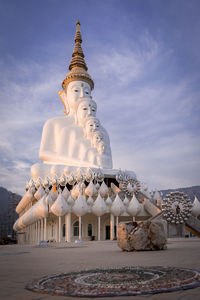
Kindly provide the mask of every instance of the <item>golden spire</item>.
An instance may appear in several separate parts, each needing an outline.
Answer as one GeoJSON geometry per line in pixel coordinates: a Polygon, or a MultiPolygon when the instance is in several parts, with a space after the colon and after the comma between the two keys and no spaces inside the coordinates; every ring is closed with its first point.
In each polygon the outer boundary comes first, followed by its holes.
{"type": "Polygon", "coordinates": [[[76,32],[74,40],[75,42],[75,46],[72,55],[72,59],[69,66],[69,70],[70,70],[62,84],[63,89],[65,89],[69,82],[77,80],[83,80],[90,84],[92,90],[94,87],[94,83],[92,79],[88,73],[87,72],[88,69],[84,59],[84,54],[81,46],[82,40],[80,29],[80,23],[81,22],[77,21],[76,26],[76,32]]]}

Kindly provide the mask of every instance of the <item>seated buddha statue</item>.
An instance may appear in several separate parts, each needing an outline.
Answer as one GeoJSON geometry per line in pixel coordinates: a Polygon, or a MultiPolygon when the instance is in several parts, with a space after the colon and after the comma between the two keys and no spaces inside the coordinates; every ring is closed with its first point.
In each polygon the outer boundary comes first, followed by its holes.
{"type": "MultiPolygon", "coordinates": [[[[107,169],[112,169],[112,161],[111,150],[107,155],[107,159],[99,159],[100,154],[96,147],[91,144],[91,139],[85,135],[84,127],[88,119],[95,118],[97,109],[96,102],[92,100],[91,91],[93,89],[94,85],[93,81],[87,71],[87,67],[84,60],[84,55],[81,46],[82,41],[80,32],[79,23],[77,23],[77,28],[75,38],[75,42],[76,44],[72,56],[72,60],[69,67],[70,70],[62,84],[63,90],[58,92],[64,107],[64,116],[56,117],[49,120],[44,124],[41,142],[39,156],[44,163],[49,164],[56,164],[72,166],[87,167],[99,167],[107,169]]],[[[105,147],[110,149],[110,144],[105,147]]],[[[109,139],[107,139],[105,143],[109,143],[109,139]]],[[[34,165],[31,172],[34,172],[34,165]]]]}

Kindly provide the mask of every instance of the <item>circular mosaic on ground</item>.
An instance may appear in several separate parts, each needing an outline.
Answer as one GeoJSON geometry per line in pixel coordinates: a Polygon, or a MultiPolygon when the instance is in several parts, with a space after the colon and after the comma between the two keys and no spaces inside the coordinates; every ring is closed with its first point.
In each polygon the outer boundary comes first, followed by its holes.
{"type": "Polygon", "coordinates": [[[131,267],[107,269],[100,269],[69,273],[45,277],[26,286],[27,289],[32,291],[54,295],[61,295],[81,297],[127,296],[146,294],[150,294],[174,291],[185,289],[194,288],[200,286],[200,271],[188,269],[155,266],[153,267],[131,267]]]}

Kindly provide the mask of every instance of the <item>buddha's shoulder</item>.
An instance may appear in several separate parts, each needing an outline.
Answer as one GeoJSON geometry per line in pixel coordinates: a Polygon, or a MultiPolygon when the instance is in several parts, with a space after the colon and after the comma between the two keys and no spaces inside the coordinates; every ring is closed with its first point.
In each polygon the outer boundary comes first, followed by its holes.
{"type": "Polygon", "coordinates": [[[72,117],[70,116],[58,116],[60,117],[55,117],[47,120],[44,125],[45,128],[49,127],[60,126],[66,126],[66,124],[71,125],[74,121],[72,117]]]}

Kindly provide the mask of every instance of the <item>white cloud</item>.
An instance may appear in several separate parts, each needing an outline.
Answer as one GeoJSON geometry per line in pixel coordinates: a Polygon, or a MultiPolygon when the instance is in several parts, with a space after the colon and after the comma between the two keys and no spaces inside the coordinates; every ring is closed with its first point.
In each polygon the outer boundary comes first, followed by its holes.
{"type": "MultiPolygon", "coordinates": [[[[139,179],[146,181],[151,187],[166,188],[198,184],[199,158],[200,147],[197,133],[194,129],[199,121],[194,111],[198,104],[199,94],[191,89],[192,79],[185,78],[173,82],[168,74],[164,79],[159,77],[163,72],[167,72],[167,66],[173,53],[170,49],[163,49],[160,43],[152,38],[147,31],[134,46],[132,45],[124,47],[123,40],[117,48],[108,49],[104,45],[90,58],[89,71],[95,80],[96,88],[94,92],[94,98],[98,105],[98,116],[109,133],[112,147],[114,166],[134,170],[137,174],[139,179]]],[[[2,167],[0,171],[1,179],[0,184],[14,191],[22,193],[26,182],[29,178],[30,165],[38,161],[38,154],[43,124],[48,119],[62,113],[62,105],[57,94],[61,81],[65,75],[61,69],[63,64],[53,63],[46,61],[43,66],[31,61],[18,64],[13,60],[13,67],[9,69],[1,62],[4,71],[0,79],[1,84],[0,95],[0,117],[2,121],[0,132],[0,157],[2,161],[2,167]]]]}

